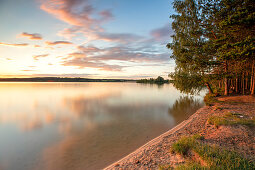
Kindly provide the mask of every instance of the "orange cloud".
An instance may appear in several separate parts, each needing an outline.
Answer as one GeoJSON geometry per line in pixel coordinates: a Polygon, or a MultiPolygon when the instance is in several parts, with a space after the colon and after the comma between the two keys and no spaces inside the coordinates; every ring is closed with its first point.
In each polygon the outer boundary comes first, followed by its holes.
{"type": "Polygon", "coordinates": [[[32,34],[24,32],[18,36],[25,37],[26,37],[32,40],[42,40],[42,36],[41,35],[36,33],[32,34]]]}
{"type": "Polygon", "coordinates": [[[62,31],[61,31],[57,34],[67,38],[70,39],[75,36],[76,36],[77,33],[83,33],[89,40],[91,35],[92,34],[96,31],[101,32],[104,30],[101,25],[103,23],[108,21],[113,18],[113,16],[110,10],[108,10],[96,11],[94,7],[90,4],[90,0],[44,0],[46,1],[42,1],[40,8],[46,12],[52,15],[62,21],[72,26],[71,28],[66,28],[62,31]]]}
{"type": "Polygon", "coordinates": [[[36,70],[30,70],[24,69],[26,70],[20,70],[23,71],[27,72],[34,71],[36,70]]]}
{"type": "Polygon", "coordinates": [[[0,42],[0,45],[6,46],[17,47],[21,47],[28,46],[28,44],[26,43],[13,44],[9,43],[4,43],[0,42]]]}
{"type": "Polygon", "coordinates": [[[45,54],[41,55],[37,55],[33,56],[34,60],[39,60],[39,58],[47,57],[49,54],[45,54]]]}
{"type": "Polygon", "coordinates": [[[90,14],[92,13],[93,9],[88,3],[87,5],[88,1],[86,0],[82,1],[72,0],[46,0],[41,4],[40,8],[48,13],[53,15],[57,18],[71,25],[78,26],[83,26],[88,24],[89,25],[92,21],[90,14]],[[78,10],[75,12],[74,8],[79,6],[83,6],[83,10],[78,13],[77,12],[78,10]]]}
{"type": "Polygon", "coordinates": [[[59,45],[69,45],[74,44],[68,41],[57,41],[53,42],[47,41],[44,43],[50,46],[59,45]]]}

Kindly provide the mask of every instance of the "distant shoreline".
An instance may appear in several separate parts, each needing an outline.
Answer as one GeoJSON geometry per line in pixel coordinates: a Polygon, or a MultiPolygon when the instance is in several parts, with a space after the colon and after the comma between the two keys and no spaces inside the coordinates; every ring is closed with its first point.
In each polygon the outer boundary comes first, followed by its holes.
{"type": "Polygon", "coordinates": [[[98,79],[80,78],[71,78],[53,77],[37,77],[33,78],[0,78],[0,82],[136,82],[136,80],[122,79],[98,79]]]}

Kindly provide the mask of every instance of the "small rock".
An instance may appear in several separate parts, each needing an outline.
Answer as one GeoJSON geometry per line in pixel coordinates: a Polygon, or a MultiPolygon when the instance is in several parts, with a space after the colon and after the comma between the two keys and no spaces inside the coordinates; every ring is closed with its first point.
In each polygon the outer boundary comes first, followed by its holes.
{"type": "Polygon", "coordinates": [[[141,162],[138,160],[136,160],[135,163],[138,164],[141,162]]]}

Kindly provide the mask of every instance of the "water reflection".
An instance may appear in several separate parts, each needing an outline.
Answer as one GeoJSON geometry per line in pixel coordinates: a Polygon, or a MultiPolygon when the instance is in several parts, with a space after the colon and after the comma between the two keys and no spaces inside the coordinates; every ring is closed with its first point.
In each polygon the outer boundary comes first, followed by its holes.
{"type": "Polygon", "coordinates": [[[145,85],[133,83],[0,83],[0,134],[1,138],[0,145],[0,169],[16,169],[20,170],[25,169],[50,169],[54,170],[63,169],[100,169],[128,154],[146,142],[171,128],[181,121],[185,119],[189,113],[193,112],[195,108],[198,108],[201,97],[188,98],[184,97],[178,97],[183,95],[171,85],[164,85],[160,86],[152,85],[145,85]]]}
{"type": "Polygon", "coordinates": [[[168,113],[174,117],[175,121],[179,123],[179,122],[183,121],[183,118],[191,115],[197,111],[200,108],[205,105],[204,104],[202,100],[201,102],[201,99],[196,98],[193,96],[180,96],[175,102],[172,106],[172,107],[168,109],[168,113]]]}

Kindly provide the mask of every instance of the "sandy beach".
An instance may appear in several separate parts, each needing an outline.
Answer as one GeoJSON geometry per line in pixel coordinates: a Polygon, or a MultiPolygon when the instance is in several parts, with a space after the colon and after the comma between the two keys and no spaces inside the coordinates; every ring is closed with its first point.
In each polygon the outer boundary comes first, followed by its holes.
{"type": "Polygon", "coordinates": [[[209,116],[220,116],[226,113],[237,113],[249,119],[254,119],[255,115],[255,108],[254,97],[246,96],[242,96],[240,97],[227,97],[217,99],[225,102],[216,103],[212,106],[205,106],[199,110],[190,117],[172,129],[157,137],[123,158],[105,168],[106,169],[157,169],[163,166],[168,166],[175,167],[186,162],[186,158],[178,154],[172,153],[170,151],[172,144],[182,137],[197,134],[204,136],[204,142],[212,145],[216,145],[229,150],[233,150],[239,153],[243,156],[252,160],[255,161],[255,127],[249,127],[244,125],[226,126],[221,126],[217,127],[208,123],[209,116]]]}

